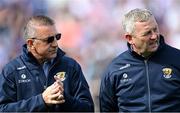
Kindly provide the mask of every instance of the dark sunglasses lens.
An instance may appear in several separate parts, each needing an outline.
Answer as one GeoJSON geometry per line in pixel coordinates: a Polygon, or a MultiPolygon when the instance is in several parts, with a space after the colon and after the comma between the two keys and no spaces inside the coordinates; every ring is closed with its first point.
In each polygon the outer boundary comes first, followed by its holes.
{"type": "Polygon", "coordinates": [[[58,34],[55,36],[57,41],[58,40],[61,38],[61,34],[58,34]]]}
{"type": "Polygon", "coordinates": [[[54,36],[50,36],[50,38],[49,36],[47,42],[50,43],[52,43],[54,40],[54,36]]]}
{"type": "MultiPolygon", "coordinates": [[[[50,43],[52,43],[54,40],[54,36],[50,36],[50,38],[49,36],[47,42],[50,43]]],[[[57,34],[55,37],[57,41],[58,40],[61,38],[61,34],[57,34]]]]}

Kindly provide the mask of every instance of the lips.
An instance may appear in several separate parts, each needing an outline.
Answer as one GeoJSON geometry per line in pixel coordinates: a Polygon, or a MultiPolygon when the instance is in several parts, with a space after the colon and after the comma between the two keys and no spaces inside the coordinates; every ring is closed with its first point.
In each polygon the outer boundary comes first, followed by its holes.
{"type": "Polygon", "coordinates": [[[49,52],[53,53],[56,53],[58,51],[54,50],[49,52]]]}
{"type": "Polygon", "coordinates": [[[150,47],[152,45],[158,45],[158,40],[154,41],[153,41],[149,43],[150,47]]]}
{"type": "Polygon", "coordinates": [[[58,52],[56,51],[58,50],[49,50],[49,53],[53,54],[58,52]]]}
{"type": "Polygon", "coordinates": [[[157,42],[152,42],[154,43],[149,43],[150,46],[157,45],[157,42]]]}
{"type": "Polygon", "coordinates": [[[156,49],[158,48],[158,42],[157,41],[155,42],[149,43],[149,46],[152,50],[153,48],[156,49]]]}
{"type": "Polygon", "coordinates": [[[53,49],[49,50],[49,52],[53,52],[53,53],[58,51],[56,50],[58,49],[53,49]]]}

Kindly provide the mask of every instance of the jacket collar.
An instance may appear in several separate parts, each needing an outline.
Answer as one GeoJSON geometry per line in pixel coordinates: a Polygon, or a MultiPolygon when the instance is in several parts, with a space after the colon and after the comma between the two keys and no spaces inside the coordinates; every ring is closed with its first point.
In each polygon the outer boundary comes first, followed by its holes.
{"type": "MultiPolygon", "coordinates": [[[[22,48],[23,48],[22,53],[23,58],[27,61],[32,63],[33,61],[33,64],[40,65],[36,59],[32,54],[32,53],[29,52],[27,48],[27,44],[24,44],[22,48]]],[[[59,47],[57,51],[57,56],[54,58],[52,63],[56,62],[62,58],[65,54],[64,50],[63,52],[59,47]]]]}

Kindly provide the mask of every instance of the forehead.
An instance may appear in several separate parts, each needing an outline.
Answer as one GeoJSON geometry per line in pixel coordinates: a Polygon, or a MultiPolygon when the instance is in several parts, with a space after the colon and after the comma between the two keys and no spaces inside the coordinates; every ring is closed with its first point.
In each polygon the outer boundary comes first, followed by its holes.
{"type": "Polygon", "coordinates": [[[144,22],[135,22],[135,30],[139,32],[142,31],[146,31],[154,28],[157,27],[157,23],[154,17],[151,17],[150,19],[144,22]]]}
{"type": "Polygon", "coordinates": [[[54,25],[49,25],[51,26],[34,26],[34,27],[36,30],[36,35],[40,37],[44,37],[53,35],[57,33],[56,29],[54,25]]]}

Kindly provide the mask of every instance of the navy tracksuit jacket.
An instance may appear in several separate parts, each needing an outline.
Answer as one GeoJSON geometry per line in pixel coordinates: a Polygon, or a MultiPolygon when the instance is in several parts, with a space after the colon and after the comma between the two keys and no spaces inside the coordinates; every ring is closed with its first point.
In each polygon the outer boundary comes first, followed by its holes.
{"type": "Polygon", "coordinates": [[[118,57],[114,59],[106,71],[102,79],[100,91],[100,110],[103,112],[109,112],[107,111],[116,112],[180,112],[180,50],[174,48],[164,43],[164,38],[160,35],[160,45],[158,49],[149,59],[145,59],[137,54],[131,50],[131,48],[118,56],[118,57]]]}
{"type": "Polygon", "coordinates": [[[48,77],[46,77],[42,68],[37,62],[33,56],[27,51],[26,44],[23,47],[23,54],[18,57],[14,60],[7,64],[3,70],[0,76],[0,111],[3,112],[7,111],[14,112],[18,111],[25,112],[56,112],[60,111],[64,112],[66,111],[70,112],[75,111],[86,111],[90,112],[94,111],[94,106],[92,98],[89,89],[89,87],[86,81],[79,64],[71,58],[64,56],[65,53],[59,49],[57,57],[54,60],[52,64],[49,69],[48,77]],[[45,89],[47,87],[54,83],[54,75],[62,73],[62,79],[64,79],[63,84],[64,82],[64,89],[65,103],[57,105],[46,106],[42,98],[42,93],[45,89]]]}

